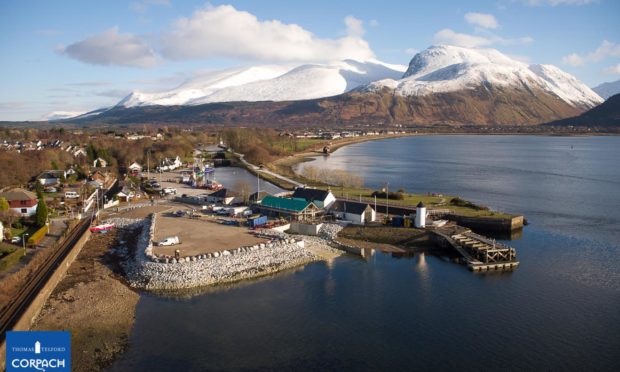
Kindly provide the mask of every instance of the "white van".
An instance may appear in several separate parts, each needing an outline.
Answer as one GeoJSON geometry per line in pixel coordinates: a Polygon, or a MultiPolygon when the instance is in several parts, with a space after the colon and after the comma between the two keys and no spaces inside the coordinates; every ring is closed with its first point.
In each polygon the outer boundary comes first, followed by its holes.
{"type": "Polygon", "coordinates": [[[66,192],[65,193],[65,198],[68,199],[75,199],[79,198],[79,194],[77,192],[73,191],[68,191],[66,192]]]}

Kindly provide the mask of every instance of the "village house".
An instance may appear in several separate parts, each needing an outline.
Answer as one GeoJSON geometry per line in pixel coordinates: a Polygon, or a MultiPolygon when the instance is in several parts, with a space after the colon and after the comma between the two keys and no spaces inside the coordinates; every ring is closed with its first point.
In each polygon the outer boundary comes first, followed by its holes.
{"type": "Polygon", "coordinates": [[[179,156],[178,156],[174,159],[168,158],[164,158],[159,165],[156,170],[159,172],[162,172],[174,170],[181,167],[182,166],[182,162],[179,156]]]}
{"type": "Polygon", "coordinates": [[[62,170],[47,170],[38,175],[36,179],[41,185],[46,186],[50,186],[58,184],[62,181],[61,180],[66,178],[66,172],[62,170]]]}
{"type": "Polygon", "coordinates": [[[34,215],[36,212],[37,204],[38,200],[35,194],[29,191],[19,188],[15,188],[8,191],[0,193],[0,197],[4,198],[8,201],[10,209],[16,212],[21,216],[28,217],[34,215]]]}
{"type": "Polygon", "coordinates": [[[220,203],[224,205],[228,205],[239,204],[243,203],[244,201],[241,195],[235,192],[229,190],[225,188],[223,188],[207,196],[207,202],[212,203],[220,203]]]}
{"type": "Polygon", "coordinates": [[[363,225],[369,222],[374,222],[376,218],[376,212],[369,204],[365,203],[339,200],[333,203],[329,211],[335,218],[350,222],[357,225],[363,225]]]}
{"type": "Polygon", "coordinates": [[[108,162],[106,160],[99,157],[93,161],[93,167],[103,167],[103,168],[107,167],[108,162]]]}
{"type": "Polygon", "coordinates": [[[141,173],[142,171],[142,167],[139,163],[135,162],[133,162],[128,168],[129,171],[132,175],[136,175],[141,173]]]}
{"type": "Polygon", "coordinates": [[[316,207],[323,209],[328,209],[336,200],[335,196],[331,192],[330,190],[325,190],[306,188],[296,188],[293,194],[292,193],[292,198],[300,198],[314,203],[316,207]]]}
{"type": "Polygon", "coordinates": [[[287,198],[272,196],[269,195],[263,198],[263,200],[255,206],[259,211],[261,213],[271,217],[281,217],[293,221],[313,220],[322,212],[312,201],[308,201],[304,199],[294,198],[287,198]]]}

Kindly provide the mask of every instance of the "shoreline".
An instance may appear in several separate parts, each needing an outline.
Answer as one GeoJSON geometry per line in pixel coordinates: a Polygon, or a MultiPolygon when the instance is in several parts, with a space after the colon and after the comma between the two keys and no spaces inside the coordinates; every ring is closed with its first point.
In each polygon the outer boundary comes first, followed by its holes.
{"type": "Polygon", "coordinates": [[[320,253],[321,250],[329,251],[327,242],[308,241],[283,233],[266,231],[261,234],[270,240],[266,243],[194,256],[181,258],[178,263],[176,259],[170,260],[154,256],[152,252],[152,243],[154,216],[142,220],[130,219],[112,219],[108,221],[115,223],[118,228],[136,231],[141,229],[134,252],[130,253],[130,248],[120,244],[117,250],[123,251],[128,258],[122,265],[130,287],[149,291],[158,290],[177,290],[236,282],[265,276],[325,259],[320,253]]]}

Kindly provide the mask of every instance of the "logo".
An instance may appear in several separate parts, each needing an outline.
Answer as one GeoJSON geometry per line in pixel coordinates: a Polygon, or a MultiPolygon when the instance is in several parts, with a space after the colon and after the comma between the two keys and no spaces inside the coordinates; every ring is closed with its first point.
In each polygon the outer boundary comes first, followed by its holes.
{"type": "Polygon", "coordinates": [[[6,372],[37,371],[48,372],[65,371],[71,371],[70,333],[62,331],[8,331],[6,334],[6,372]]]}

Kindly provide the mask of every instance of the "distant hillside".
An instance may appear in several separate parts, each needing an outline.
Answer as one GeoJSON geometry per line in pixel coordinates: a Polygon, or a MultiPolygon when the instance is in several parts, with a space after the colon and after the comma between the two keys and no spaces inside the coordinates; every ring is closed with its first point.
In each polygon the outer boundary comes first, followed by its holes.
{"type": "Polygon", "coordinates": [[[229,102],[187,106],[147,106],[126,108],[119,106],[97,115],[66,120],[64,122],[82,125],[120,125],[137,124],[178,125],[217,124],[242,126],[367,124],[372,125],[402,124],[423,125],[445,124],[450,125],[470,124],[477,125],[533,125],[580,114],[583,110],[568,104],[561,99],[541,90],[494,86],[479,88],[421,96],[401,96],[387,89],[377,90],[373,92],[353,92],[326,98],[298,101],[229,102]]]}
{"type": "Polygon", "coordinates": [[[595,87],[591,89],[602,97],[602,98],[607,99],[612,96],[620,93],[620,80],[619,80],[612,82],[608,82],[601,84],[596,87],[595,87]]]}
{"type": "Polygon", "coordinates": [[[551,126],[577,126],[600,127],[620,127],[620,94],[616,94],[608,99],[600,105],[578,116],[552,122],[544,124],[551,126]]]}

